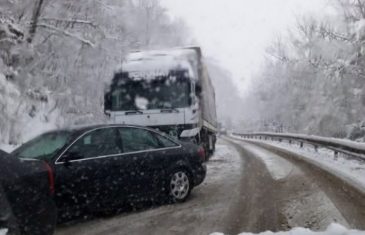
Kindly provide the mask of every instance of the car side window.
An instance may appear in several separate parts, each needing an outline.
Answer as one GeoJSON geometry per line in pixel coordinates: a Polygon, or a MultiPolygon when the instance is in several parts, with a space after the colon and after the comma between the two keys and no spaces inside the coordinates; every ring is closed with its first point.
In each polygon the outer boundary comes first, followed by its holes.
{"type": "Polygon", "coordinates": [[[124,127],[126,128],[121,128],[119,129],[122,142],[123,150],[125,153],[139,151],[162,148],[161,147],[158,141],[154,135],[149,131],[144,129],[134,128],[124,127]]]}
{"type": "Polygon", "coordinates": [[[157,133],[154,133],[154,135],[158,140],[163,147],[166,148],[179,146],[179,145],[167,138],[157,133]]]}
{"type": "Polygon", "coordinates": [[[121,153],[121,149],[119,136],[118,136],[116,128],[107,128],[95,130],[87,134],[82,137],[71,146],[68,150],[66,155],[73,155],[72,158],[80,159],[111,155],[121,153]]]}

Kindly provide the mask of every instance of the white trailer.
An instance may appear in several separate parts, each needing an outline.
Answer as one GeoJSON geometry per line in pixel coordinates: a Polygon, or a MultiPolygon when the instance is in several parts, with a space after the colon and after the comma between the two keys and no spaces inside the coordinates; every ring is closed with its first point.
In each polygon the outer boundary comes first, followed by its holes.
{"type": "Polygon", "coordinates": [[[190,47],[188,48],[172,49],[160,51],[142,51],[129,54],[122,64],[120,71],[116,73],[108,91],[105,96],[105,113],[109,116],[112,123],[122,124],[141,125],[156,128],[180,139],[188,139],[204,146],[208,153],[213,153],[215,147],[217,128],[217,121],[215,101],[215,93],[199,47],[190,47]]]}

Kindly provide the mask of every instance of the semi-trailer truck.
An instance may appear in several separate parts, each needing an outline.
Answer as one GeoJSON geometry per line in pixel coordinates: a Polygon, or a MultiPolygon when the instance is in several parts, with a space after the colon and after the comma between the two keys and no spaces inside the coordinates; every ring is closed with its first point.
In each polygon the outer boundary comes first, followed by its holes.
{"type": "Polygon", "coordinates": [[[192,141],[203,146],[207,154],[212,154],[215,149],[217,126],[217,120],[215,100],[215,92],[206,67],[200,47],[189,47],[185,48],[149,51],[142,51],[130,53],[123,62],[120,70],[115,75],[105,94],[104,110],[112,123],[120,124],[141,125],[156,128],[180,139],[192,141]]]}

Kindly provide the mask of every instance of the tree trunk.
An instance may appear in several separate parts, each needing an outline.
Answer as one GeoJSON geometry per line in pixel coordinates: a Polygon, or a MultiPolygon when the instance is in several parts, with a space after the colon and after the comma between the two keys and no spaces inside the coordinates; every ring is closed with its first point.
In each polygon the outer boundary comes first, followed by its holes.
{"type": "Polygon", "coordinates": [[[33,40],[36,33],[38,21],[39,17],[41,13],[41,10],[44,0],[38,0],[35,5],[33,12],[33,14],[29,31],[29,35],[27,39],[27,40],[30,44],[33,40]]]}

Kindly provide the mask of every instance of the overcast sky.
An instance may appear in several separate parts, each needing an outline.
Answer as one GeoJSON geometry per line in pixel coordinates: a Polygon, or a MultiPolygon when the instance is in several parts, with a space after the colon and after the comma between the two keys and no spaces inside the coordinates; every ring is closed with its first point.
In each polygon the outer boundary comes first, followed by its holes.
{"type": "Polygon", "coordinates": [[[227,69],[232,73],[235,80],[242,90],[245,86],[244,79],[249,80],[259,69],[266,48],[279,32],[285,32],[290,25],[294,25],[298,15],[320,15],[324,12],[328,11],[330,0],[161,0],[162,4],[168,9],[172,16],[183,18],[203,49],[206,56],[214,57],[227,69]]]}

